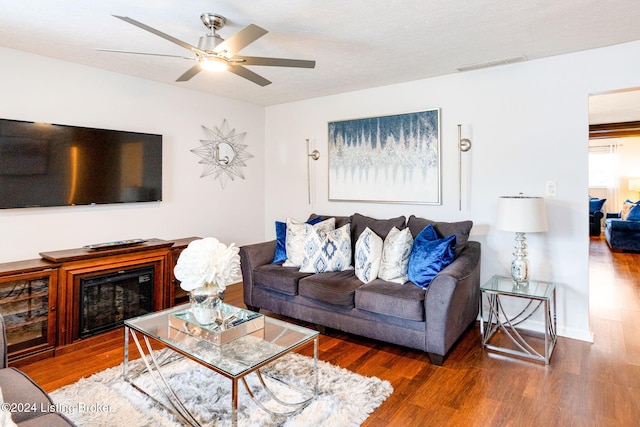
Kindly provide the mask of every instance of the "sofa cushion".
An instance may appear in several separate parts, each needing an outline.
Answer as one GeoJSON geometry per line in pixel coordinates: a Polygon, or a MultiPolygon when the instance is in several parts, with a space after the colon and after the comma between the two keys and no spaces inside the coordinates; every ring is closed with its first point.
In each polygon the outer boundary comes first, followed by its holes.
{"type": "Polygon", "coordinates": [[[362,282],[367,283],[377,278],[380,266],[383,248],[383,240],[377,234],[367,227],[357,240],[355,247],[354,262],[355,274],[362,282]]]}
{"type": "Polygon", "coordinates": [[[352,241],[355,243],[362,232],[368,227],[384,240],[389,232],[394,226],[399,229],[402,229],[406,227],[406,216],[400,216],[395,218],[385,219],[377,219],[369,217],[357,213],[352,216],[351,223],[351,227],[352,241]]]}
{"type": "Polygon", "coordinates": [[[354,270],[346,270],[341,272],[331,272],[314,274],[300,280],[298,284],[298,289],[299,295],[304,297],[331,305],[346,308],[354,308],[354,300],[355,290],[364,284],[355,276],[354,270]]]}
{"type": "Polygon", "coordinates": [[[454,234],[456,235],[456,256],[460,253],[469,239],[469,235],[473,224],[471,220],[456,222],[438,222],[426,219],[416,217],[412,214],[408,220],[407,225],[415,239],[416,237],[427,225],[432,224],[435,230],[440,238],[447,237],[454,234]]]}
{"type": "Polygon", "coordinates": [[[308,231],[312,229],[321,229],[325,231],[330,231],[335,229],[335,218],[329,218],[314,225],[310,225],[304,222],[301,222],[291,218],[287,218],[286,245],[287,259],[283,265],[289,267],[300,267],[304,259],[304,242],[308,231]]]}
{"type": "Polygon", "coordinates": [[[434,235],[431,224],[416,236],[409,262],[408,275],[409,280],[419,287],[426,289],[436,275],[450,264],[455,259],[456,239],[456,234],[442,239],[433,239],[434,235]]]}
{"type": "Polygon", "coordinates": [[[5,368],[0,370],[0,386],[3,392],[4,401],[8,403],[26,403],[33,405],[34,411],[31,412],[23,411],[12,412],[12,418],[15,423],[19,424],[28,419],[35,417],[44,413],[40,408],[48,408],[53,403],[49,396],[24,373],[14,368],[5,368]]]}
{"type": "Polygon", "coordinates": [[[309,229],[306,236],[304,244],[304,258],[300,270],[301,272],[318,273],[336,271],[342,271],[351,268],[351,247],[350,224],[345,224],[344,226],[332,231],[327,231],[320,229],[309,229]]]}
{"type": "Polygon", "coordinates": [[[300,272],[298,267],[284,267],[280,264],[266,264],[255,269],[253,273],[254,281],[254,285],[260,287],[273,290],[285,294],[294,296],[298,294],[298,282],[301,278],[309,276],[311,274],[300,272]]]}
{"type": "MultiPolygon", "coordinates": [[[[286,252],[286,231],[287,229],[286,222],[277,221],[275,222],[276,242],[276,246],[272,263],[277,263],[286,261],[287,257],[286,252]]],[[[314,225],[322,221],[322,217],[316,217],[313,219],[311,219],[306,222],[308,224],[314,225]]]]}
{"type": "Polygon", "coordinates": [[[394,226],[383,242],[383,250],[380,267],[378,274],[379,278],[384,280],[401,284],[405,283],[408,279],[407,273],[408,271],[408,265],[413,243],[413,238],[408,228],[400,230],[394,226]]]}
{"type": "Polygon", "coordinates": [[[402,285],[378,279],[362,286],[355,291],[355,307],[362,310],[409,320],[418,321],[425,321],[424,307],[425,290],[407,283],[402,285]]]}
{"type": "Polygon", "coordinates": [[[66,427],[75,425],[67,417],[59,413],[48,413],[34,418],[32,418],[21,423],[19,427],[40,427],[44,426],[49,427],[66,427]]]}

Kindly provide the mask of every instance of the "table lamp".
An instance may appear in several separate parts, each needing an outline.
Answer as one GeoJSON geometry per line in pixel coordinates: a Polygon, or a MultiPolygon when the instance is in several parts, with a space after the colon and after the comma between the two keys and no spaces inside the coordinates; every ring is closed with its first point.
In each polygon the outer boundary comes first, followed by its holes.
{"type": "Polygon", "coordinates": [[[507,231],[515,232],[514,258],[511,264],[511,275],[514,281],[518,285],[527,284],[529,279],[529,263],[526,250],[527,246],[525,233],[529,232],[543,232],[548,230],[544,199],[541,197],[532,197],[521,195],[515,196],[503,196],[498,199],[497,220],[497,229],[507,231]]]}

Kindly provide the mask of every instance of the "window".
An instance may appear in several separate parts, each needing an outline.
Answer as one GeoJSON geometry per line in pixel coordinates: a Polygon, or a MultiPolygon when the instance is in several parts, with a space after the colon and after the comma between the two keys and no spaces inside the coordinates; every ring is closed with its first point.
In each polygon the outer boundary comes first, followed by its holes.
{"type": "Polygon", "coordinates": [[[610,188],[615,187],[616,167],[616,161],[615,146],[591,146],[589,149],[589,188],[610,188]]]}

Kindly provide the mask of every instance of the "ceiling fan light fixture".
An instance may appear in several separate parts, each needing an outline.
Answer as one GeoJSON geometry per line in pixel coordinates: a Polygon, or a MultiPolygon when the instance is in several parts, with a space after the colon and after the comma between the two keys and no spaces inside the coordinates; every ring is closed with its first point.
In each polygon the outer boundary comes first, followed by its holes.
{"type": "Polygon", "coordinates": [[[215,72],[220,72],[228,70],[228,64],[223,59],[217,58],[201,58],[200,61],[200,66],[203,70],[215,72]]]}
{"type": "Polygon", "coordinates": [[[218,34],[207,34],[199,38],[198,49],[205,51],[212,51],[220,44],[224,41],[218,34]]]}
{"type": "Polygon", "coordinates": [[[258,74],[245,67],[247,65],[284,67],[305,68],[315,68],[315,61],[290,59],[247,56],[235,55],[241,50],[265,35],[268,31],[254,24],[249,24],[225,40],[215,32],[226,24],[226,18],[212,13],[203,13],[200,20],[211,31],[200,39],[197,47],[131,18],[124,16],[113,15],[114,17],[153,34],[185,49],[191,53],[191,57],[143,52],[133,52],[117,50],[98,49],[106,51],[168,57],[175,57],[198,61],[176,79],[176,82],[184,82],[188,81],[202,71],[210,71],[214,72],[229,71],[236,75],[260,86],[268,86],[271,82],[258,74]]]}

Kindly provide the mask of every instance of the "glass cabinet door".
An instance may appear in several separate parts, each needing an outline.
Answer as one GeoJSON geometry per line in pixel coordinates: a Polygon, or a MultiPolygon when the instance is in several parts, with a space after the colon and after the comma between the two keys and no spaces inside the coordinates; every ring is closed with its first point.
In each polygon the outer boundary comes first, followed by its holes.
{"type": "Polygon", "coordinates": [[[50,290],[54,288],[55,272],[51,270],[31,273],[19,274],[10,276],[0,277],[0,312],[5,320],[8,350],[9,355],[20,353],[30,352],[41,347],[50,347],[54,345],[55,332],[53,325],[55,317],[50,309],[52,295],[50,290]]]}

